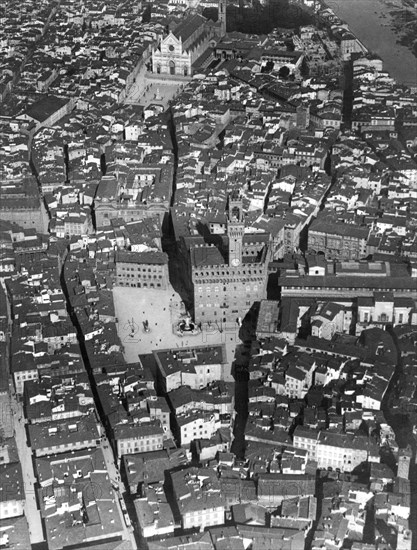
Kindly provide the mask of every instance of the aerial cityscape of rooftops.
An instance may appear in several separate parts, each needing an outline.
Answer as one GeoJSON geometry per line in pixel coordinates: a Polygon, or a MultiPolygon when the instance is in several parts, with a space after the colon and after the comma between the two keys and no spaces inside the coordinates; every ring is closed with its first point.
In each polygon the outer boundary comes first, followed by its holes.
{"type": "Polygon", "coordinates": [[[1,34],[0,340],[0,550],[417,550],[417,3],[413,0],[352,0],[354,8],[346,10],[347,0],[162,0],[12,0],[1,5],[1,34]]]}

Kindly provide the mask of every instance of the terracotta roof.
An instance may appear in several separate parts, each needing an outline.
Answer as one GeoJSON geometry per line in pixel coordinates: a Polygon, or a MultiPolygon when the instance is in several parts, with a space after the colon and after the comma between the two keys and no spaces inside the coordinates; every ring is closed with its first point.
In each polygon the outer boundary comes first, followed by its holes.
{"type": "Polygon", "coordinates": [[[190,17],[189,17],[183,21],[177,26],[173,32],[173,34],[184,42],[190,38],[196,30],[197,30],[201,27],[206,23],[206,19],[202,16],[198,14],[196,14],[190,17]]]}

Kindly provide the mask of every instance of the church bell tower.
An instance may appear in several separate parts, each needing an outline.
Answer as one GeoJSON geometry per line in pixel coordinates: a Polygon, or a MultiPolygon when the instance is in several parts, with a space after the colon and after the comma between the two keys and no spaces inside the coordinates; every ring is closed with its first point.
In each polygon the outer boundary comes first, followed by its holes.
{"type": "Polygon", "coordinates": [[[226,33],[226,6],[227,0],[219,0],[218,3],[218,20],[220,23],[220,36],[223,37],[226,33]]]}
{"type": "Polygon", "coordinates": [[[228,249],[228,262],[230,267],[237,267],[241,265],[242,261],[242,254],[244,230],[245,226],[243,217],[242,200],[239,196],[229,196],[229,203],[227,225],[227,233],[229,242],[228,249]]]}

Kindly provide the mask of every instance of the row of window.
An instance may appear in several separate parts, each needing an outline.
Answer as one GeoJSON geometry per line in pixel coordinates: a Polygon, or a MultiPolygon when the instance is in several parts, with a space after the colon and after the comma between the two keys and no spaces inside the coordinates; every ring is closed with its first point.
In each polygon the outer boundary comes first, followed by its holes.
{"type": "Polygon", "coordinates": [[[220,508],[218,512],[217,509],[201,510],[202,509],[198,510],[192,510],[187,513],[187,515],[195,516],[199,516],[203,514],[204,511],[204,516],[205,515],[208,515],[219,516],[217,515],[223,512],[220,508]]]}
{"type": "MultiPolygon", "coordinates": [[[[243,277],[240,279],[236,279],[236,278],[228,280],[210,279],[205,278],[199,279],[201,278],[194,278],[193,282],[195,286],[201,285],[205,285],[205,288],[212,288],[206,285],[220,284],[227,285],[231,285],[232,283],[236,283],[240,285],[240,286],[249,284],[254,283],[262,284],[265,279],[262,275],[258,277],[243,277]]],[[[226,290],[230,291],[230,287],[226,290]]]]}
{"type": "Polygon", "coordinates": [[[414,292],[414,289],[406,288],[379,288],[377,289],[373,287],[348,287],[350,286],[342,287],[338,287],[316,286],[318,287],[310,286],[299,286],[283,285],[284,290],[298,290],[302,292],[316,290],[322,291],[333,292],[337,291],[346,293],[347,292],[351,292],[358,291],[361,295],[367,292],[371,293],[375,291],[382,292],[408,292],[406,293],[414,292]]]}
{"type": "MultiPolygon", "coordinates": [[[[391,321],[395,323],[395,314],[392,318],[386,314],[381,314],[379,319],[375,321],[378,322],[387,322],[391,321]]],[[[367,312],[365,312],[363,316],[362,322],[365,322],[372,321],[372,316],[367,312]]],[[[402,313],[398,315],[398,324],[402,324],[404,321],[404,317],[402,313]]]]}
{"type": "Polygon", "coordinates": [[[333,457],[337,460],[342,460],[351,459],[353,455],[357,455],[358,451],[349,450],[347,451],[342,448],[334,450],[318,445],[317,448],[317,452],[318,456],[324,459],[327,458],[333,458],[333,457]],[[339,455],[344,451],[343,457],[339,455]]]}
{"type": "Polygon", "coordinates": [[[186,441],[190,441],[193,439],[201,438],[208,439],[208,432],[206,429],[203,433],[203,431],[198,432],[193,432],[193,434],[183,434],[184,443],[186,441]]]}
{"type": "Polygon", "coordinates": [[[315,440],[313,443],[303,442],[298,441],[296,444],[294,440],[295,447],[296,446],[298,446],[303,448],[310,449],[314,450],[317,446],[317,444],[315,440]]]}
{"type": "Polygon", "coordinates": [[[149,438],[144,441],[144,437],[143,436],[133,441],[126,441],[128,442],[123,441],[123,440],[119,442],[121,447],[125,447],[125,443],[127,447],[131,447],[133,445],[137,446],[136,445],[140,444],[142,447],[144,444],[148,445],[152,444],[161,443],[162,442],[162,438],[149,438]]]}
{"type": "Polygon", "coordinates": [[[24,374],[26,373],[18,374],[16,376],[17,381],[23,380],[36,379],[38,378],[38,375],[37,370],[36,372],[30,373],[24,374]]]}
{"type": "Polygon", "coordinates": [[[295,387],[302,386],[304,382],[305,381],[302,381],[288,377],[287,377],[286,381],[286,385],[287,385],[291,387],[295,387]]]}
{"type": "Polygon", "coordinates": [[[89,440],[91,441],[80,441],[76,442],[57,445],[56,445],[49,447],[42,447],[42,451],[46,451],[51,453],[55,453],[57,449],[63,449],[68,448],[68,449],[76,447],[76,448],[83,447],[95,446],[95,444],[93,440],[89,440]]]}
{"type": "Polygon", "coordinates": [[[11,505],[9,510],[9,503],[7,502],[2,502],[1,507],[5,514],[11,513],[12,514],[17,514],[18,512],[18,508],[14,503],[12,504],[10,503],[11,505]]]}
{"type": "Polygon", "coordinates": [[[154,288],[161,288],[161,284],[159,283],[153,284],[155,283],[149,283],[149,285],[146,283],[130,283],[128,282],[124,283],[123,281],[119,281],[118,285],[123,286],[134,287],[139,288],[143,287],[144,288],[154,288]]]}
{"type": "Polygon", "coordinates": [[[124,274],[120,274],[119,277],[129,277],[133,278],[158,279],[162,279],[162,275],[149,274],[145,273],[131,273],[133,274],[127,273],[122,273],[124,274]]]}
{"type": "MultiPolygon", "coordinates": [[[[143,446],[139,447],[140,446],[136,446],[132,448],[123,449],[121,453],[131,454],[139,452],[142,452],[144,448],[143,446]]],[[[162,445],[146,445],[146,451],[150,451],[151,450],[156,451],[160,449],[162,445]]]]}
{"type": "MultiPolygon", "coordinates": [[[[204,290],[202,286],[198,287],[198,291],[200,295],[205,291],[208,294],[210,294],[212,289],[210,288],[212,287],[205,287],[205,289],[204,290]]],[[[249,285],[248,284],[245,288],[246,292],[257,291],[258,289],[258,285],[256,284],[252,286],[254,287],[253,288],[249,285]]],[[[217,285],[215,288],[214,286],[214,292],[217,293],[221,292],[221,291],[217,285]]],[[[230,292],[231,289],[224,286],[223,288],[223,292],[230,292]]],[[[237,286],[233,286],[233,290],[238,290],[237,286]]]]}
{"type": "MultiPolygon", "coordinates": [[[[205,429],[202,425],[198,427],[193,426],[195,427],[192,428],[194,435],[198,429],[201,433],[202,432],[204,428],[205,433],[207,433],[207,429],[205,429]]],[[[187,430],[187,426],[184,426],[183,429],[185,433],[187,430]]]]}
{"type": "MultiPolygon", "coordinates": [[[[229,272],[221,271],[201,271],[203,272],[198,271],[194,271],[194,276],[197,277],[204,277],[225,276],[225,277],[229,276],[229,272]]],[[[254,276],[259,275],[257,276],[262,275],[263,271],[263,266],[262,268],[256,269],[244,269],[239,273],[242,275],[254,276]]]]}
{"type": "Polygon", "coordinates": [[[162,267],[160,266],[142,267],[137,265],[132,267],[127,267],[123,266],[120,268],[124,271],[134,271],[151,272],[158,271],[158,272],[162,270],[162,267]]]}
{"type": "Polygon", "coordinates": [[[75,231],[76,230],[81,230],[84,228],[85,224],[79,224],[72,222],[66,222],[64,226],[65,231],[66,230],[70,230],[71,229],[75,231]]]}
{"type": "MultiPolygon", "coordinates": [[[[226,323],[226,317],[225,317],[221,320],[220,318],[220,322],[222,322],[226,323]]],[[[199,314],[201,314],[201,316],[205,316],[205,312],[203,311],[199,314]]],[[[217,310],[214,310],[214,316],[217,316],[217,310]]],[[[217,319],[215,321],[217,324],[217,319]]],[[[221,316],[221,313],[220,314],[221,316]]]]}
{"type": "MultiPolygon", "coordinates": [[[[212,307],[220,309],[227,309],[229,308],[231,304],[221,304],[217,302],[213,303],[203,303],[199,302],[199,308],[210,308],[212,307]]],[[[247,306],[251,306],[253,302],[250,300],[245,302],[246,307],[247,306]]],[[[233,303],[233,307],[237,308],[239,303],[235,300],[233,303]]],[[[231,311],[234,312],[238,312],[238,308],[231,311]]],[[[215,315],[217,314],[215,311],[215,315]]]]}

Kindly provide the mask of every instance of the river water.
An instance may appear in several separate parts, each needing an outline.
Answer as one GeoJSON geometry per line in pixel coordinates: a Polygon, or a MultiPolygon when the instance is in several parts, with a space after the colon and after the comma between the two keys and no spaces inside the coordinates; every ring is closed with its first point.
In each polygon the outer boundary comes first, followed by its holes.
{"type": "Polygon", "coordinates": [[[347,23],[350,29],[367,48],[381,57],[384,63],[384,68],[400,83],[408,85],[417,85],[417,59],[408,48],[397,43],[397,36],[392,26],[392,20],[389,12],[395,9],[401,8],[401,0],[327,0],[326,5],[332,9],[338,17],[347,23]]]}

